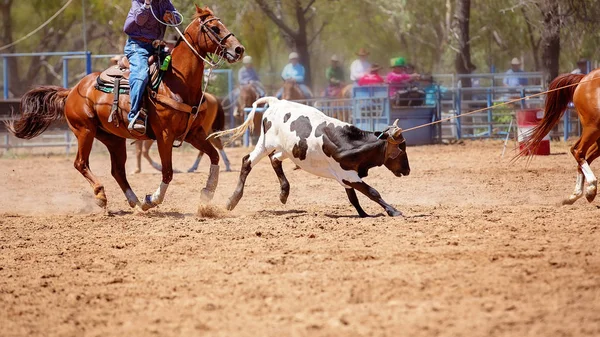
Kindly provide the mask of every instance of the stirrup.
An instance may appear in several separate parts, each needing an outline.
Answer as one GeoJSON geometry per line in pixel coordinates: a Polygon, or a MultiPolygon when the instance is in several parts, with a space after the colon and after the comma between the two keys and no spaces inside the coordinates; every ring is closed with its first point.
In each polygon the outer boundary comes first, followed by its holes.
{"type": "Polygon", "coordinates": [[[135,133],[140,136],[142,136],[146,134],[146,129],[147,114],[143,114],[146,116],[145,118],[140,118],[141,110],[137,112],[137,113],[131,120],[128,125],[128,130],[133,133],[135,133]]]}

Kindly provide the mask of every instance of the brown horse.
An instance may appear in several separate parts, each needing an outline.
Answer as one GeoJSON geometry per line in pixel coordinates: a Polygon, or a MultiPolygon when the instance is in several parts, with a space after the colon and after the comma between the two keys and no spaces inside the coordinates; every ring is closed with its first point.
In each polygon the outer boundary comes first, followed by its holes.
{"type": "Polygon", "coordinates": [[[534,152],[544,138],[560,120],[571,101],[574,103],[582,126],[581,136],[571,148],[571,152],[578,164],[576,184],[573,194],[563,201],[563,204],[572,204],[584,195],[584,188],[587,201],[592,203],[597,193],[597,179],[590,167],[591,163],[600,156],[600,105],[598,91],[600,76],[600,69],[596,69],[587,75],[573,74],[567,74],[559,76],[551,82],[545,105],[545,114],[540,124],[532,130],[530,136],[525,142],[525,148],[518,156],[527,156],[534,152]]]}
{"type": "MultiPolygon", "coordinates": [[[[25,94],[21,101],[21,119],[8,125],[9,130],[19,138],[32,138],[44,132],[52,122],[65,117],[78,142],[78,150],[74,164],[76,169],[85,177],[92,187],[98,205],[105,208],[107,204],[104,186],[89,168],[89,157],[95,137],[105,144],[111,156],[112,174],[124,193],[131,207],[139,206],[144,211],[161,204],[173,175],[172,160],[172,150],[174,142],[188,131],[184,140],[205,153],[211,158],[212,165],[206,186],[202,191],[203,198],[212,199],[218,180],[218,170],[219,154],[207,139],[207,134],[201,126],[206,114],[205,109],[199,109],[197,118],[191,118],[194,111],[191,107],[199,103],[203,95],[202,86],[204,71],[204,60],[209,53],[217,53],[231,63],[237,62],[243,55],[245,49],[208,7],[203,9],[196,5],[196,13],[193,20],[184,32],[185,39],[180,39],[173,50],[171,67],[166,71],[155,98],[150,97],[146,99],[148,111],[148,135],[134,135],[128,131],[126,122],[116,123],[108,122],[114,96],[95,89],[98,72],[85,77],[72,89],[46,86],[34,89],[25,94]],[[128,183],[125,170],[127,138],[148,139],[156,137],[162,166],[162,181],[157,191],[140,202],[128,183]],[[184,104],[191,113],[177,110],[173,105],[181,109],[184,104]]],[[[119,103],[120,113],[116,120],[124,121],[129,107],[129,96],[123,95],[119,103]]]]}
{"type": "Polygon", "coordinates": [[[287,100],[302,100],[307,99],[304,94],[300,88],[299,84],[295,81],[290,79],[284,81],[282,99],[287,100]]]}
{"type": "MultiPolygon", "coordinates": [[[[205,118],[202,122],[202,126],[206,133],[210,134],[214,131],[222,131],[225,127],[225,114],[220,100],[219,100],[213,95],[205,92],[205,96],[207,104],[207,110],[205,118]]],[[[162,170],[161,165],[153,161],[149,154],[149,151],[155,140],[138,140],[134,142],[136,146],[136,161],[137,167],[133,174],[141,173],[141,160],[142,156],[148,161],[151,166],[157,170],[162,170]]],[[[226,173],[231,171],[229,160],[224,150],[222,142],[218,139],[210,139],[211,143],[218,149],[226,168],[226,173]]],[[[196,171],[202,158],[204,153],[200,151],[196,160],[192,167],[187,171],[191,173],[196,171]]],[[[173,170],[177,173],[180,172],[173,170]]]]}
{"type": "MultiPolygon", "coordinates": [[[[253,84],[247,84],[240,86],[240,91],[237,102],[236,112],[236,123],[241,124],[244,122],[245,114],[244,112],[245,108],[251,108],[253,103],[260,98],[259,94],[253,84]]],[[[262,113],[256,113],[254,120],[254,127],[253,131],[251,135],[253,142],[260,136],[260,130],[262,118],[262,113]]]]}

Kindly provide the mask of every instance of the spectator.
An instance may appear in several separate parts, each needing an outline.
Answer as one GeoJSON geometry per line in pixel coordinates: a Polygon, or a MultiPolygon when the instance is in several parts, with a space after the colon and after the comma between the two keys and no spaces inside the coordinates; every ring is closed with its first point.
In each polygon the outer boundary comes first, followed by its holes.
{"type": "MultiPolygon", "coordinates": [[[[291,52],[289,55],[289,62],[284,68],[281,75],[284,81],[292,80],[296,82],[306,98],[312,97],[312,93],[310,89],[304,84],[305,78],[305,68],[299,62],[299,55],[295,52],[291,52]]],[[[283,92],[283,88],[277,93],[277,97],[281,99],[283,92]]]]}
{"type": "Polygon", "coordinates": [[[406,87],[409,83],[409,82],[417,79],[421,76],[418,74],[406,74],[406,63],[404,57],[399,57],[394,59],[393,60],[392,67],[392,71],[386,75],[386,83],[390,84],[389,93],[390,97],[395,95],[397,91],[401,89],[406,87]]]}
{"type": "Polygon", "coordinates": [[[583,58],[582,58],[578,60],[577,64],[577,68],[570,73],[572,74],[584,74],[584,75],[588,74],[588,60],[583,58]]]}
{"type": "Polygon", "coordinates": [[[379,70],[382,68],[377,64],[373,64],[370,68],[368,73],[358,80],[358,84],[361,86],[380,84],[384,83],[384,79],[379,75],[379,70]]]}
{"type": "Polygon", "coordinates": [[[517,75],[512,75],[517,73],[524,72],[521,68],[521,63],[519,59],[515,57],[511,62],[511,68],[506,72],[506,76],[503,81],[504,86],[509,87],[514,87],[523,86],[527,85],[527,78],[518,77],[517,75]]]}
{"type": "Polygon", "coordinates": [[[356,54],[359,58],[352,62],[350,69],[350,77],[351,81],[356,82],[358,81],[369,72],[371,65],[367,60],[369,53],[366,49],[362,48],[356,54]]]}
{"type": "Polygon", "coordinates": [[[344,73],[343,69],[340,65],[338,57],[334,54],[331,58],[331,65],[327,68],[326,72],[326,76],[328,83],[326,94],[327,97],[336,97],[340,91],[343,86],[344,78],[344,73]]]}
{"type": "Polygon", "coordinates": [[[439,102],[439,97],[444,95],[447,91],[447,88],[443,87],[438,84],[434,83],[433,77],[431,75],[427,75],[422,77],[423,90],[425,93],[425,105],[437,105],[439,102]]]}
{"type": "MultiPolygon", "coordinates": [[[[257,92],[259,97],[265,97],[265,90],[262,84],[256,71],[253,66],[253,60],[251,56],[248,55],[243,58],[243,66],[238,72],[238,82],[240,87],[246,85],[252,85],[257,92]]],[[[234,101],[237,100],[239,93],[239,88],[234,90],[233,97],[234,101]]]]}

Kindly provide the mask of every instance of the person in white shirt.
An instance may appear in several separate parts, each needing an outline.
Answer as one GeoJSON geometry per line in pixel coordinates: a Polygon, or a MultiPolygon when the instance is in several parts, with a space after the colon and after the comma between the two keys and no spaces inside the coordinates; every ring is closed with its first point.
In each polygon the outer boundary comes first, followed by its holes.
{"type": "Polygon", "coordinates": [[[362,48],[358,51],[357,55],[359,58],[352,62],[350,69],[350,79],[356,83],[360,79],[366,74],[368,74],[371,67],[371,64],[367,60],[369,53],[366,49],[362,48]]]}

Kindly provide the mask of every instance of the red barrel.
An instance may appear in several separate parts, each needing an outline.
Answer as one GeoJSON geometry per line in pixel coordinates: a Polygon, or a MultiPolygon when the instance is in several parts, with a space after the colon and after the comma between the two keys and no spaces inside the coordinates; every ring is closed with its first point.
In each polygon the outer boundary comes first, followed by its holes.
{"type": "MultiPolygon", "coordinates": [[[[523,110],[516,111],[518,134],[518,139],[520,150],[523,150],[525,147],[523,143],[525,139],[529,136],[532,129],[539,124],[544,115],[544,111],[541,109],[527,109],[523,110]]],[[[533,154],[534,155],[550,155],[550,136],[546,135],[533,154]]]]}

